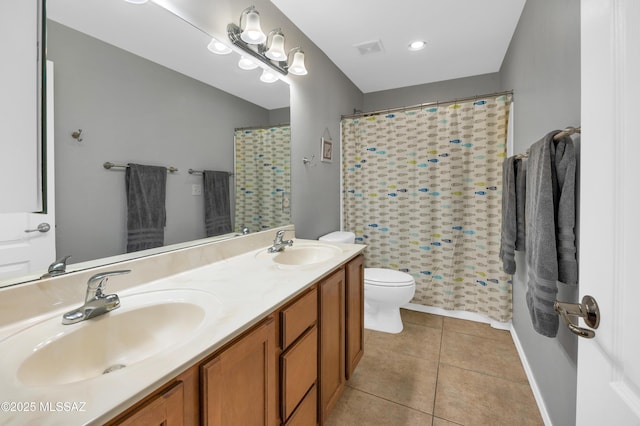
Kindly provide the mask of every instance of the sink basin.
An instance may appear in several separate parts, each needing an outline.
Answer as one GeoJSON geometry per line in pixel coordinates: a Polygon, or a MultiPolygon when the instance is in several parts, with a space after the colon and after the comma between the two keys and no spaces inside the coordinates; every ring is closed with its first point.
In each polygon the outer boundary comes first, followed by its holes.
{"type": "Polygon", "coordinates": [[[275,254],[267,253],[261,250],[260,256],[267,256],[282,269],[291,269],[318,264],[326,261],[340,254],[341,250],[337,247],[326,245],[297,245],[294,243],[293,247],[288,247],[283,251],[275,254]]]}
{"type": "Polygon", "coordinates": [[[0,353],[11,351],[10,359],[2,359],[4,366],[15,363],[17,380],[25,386],[49,386],[73,383],[98,377],[143,361],[179,345],[197,332],[205,323],[208,308],[220,303],[212,294],[196,290],[163,290],[121,297],[121,308],[96,318],[71,325],[62,325],[60,316],[49,319],[12,336],[0,343],[0,353]]]}

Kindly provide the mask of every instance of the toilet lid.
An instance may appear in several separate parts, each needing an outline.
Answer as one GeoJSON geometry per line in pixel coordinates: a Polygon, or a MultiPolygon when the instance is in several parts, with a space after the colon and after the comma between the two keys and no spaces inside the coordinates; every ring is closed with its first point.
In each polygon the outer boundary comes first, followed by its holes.
{"type": "Polygon", "coordinates": [[[410,275],[406,273],[394,270],[383,268],[365,268],[364,273],[364,278],[365,284],[384,286],[391,286],[396,287],[413,285],[415,282],[414,278],[410,275]]]}

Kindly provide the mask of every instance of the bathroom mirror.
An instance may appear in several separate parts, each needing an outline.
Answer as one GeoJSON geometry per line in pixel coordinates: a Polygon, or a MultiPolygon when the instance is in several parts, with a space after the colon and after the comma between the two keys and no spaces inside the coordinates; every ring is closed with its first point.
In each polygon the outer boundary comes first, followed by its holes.
{"type": "MultiPolygon", "coordinates": [[[[284,81],[268,84],[259,81],[259,70],[245,71],[237,68],[238,54],[216,55],[206,50],[211,38],[208,33],[155,3],[136,5],[123,1],[75,0],[47,0],[47,59],[53,61],[54,69],[56,244],[57,257],[70,255],[68,271],[81,269],[210,241],[205,238],[202,174],[189,174],[188,169],[234,171],[234,133],[237,128],[268,129],[289,122],[289,85],[284,81]],[[136,163],[176,167],[178,171],[167,175],[165,247],[126,254],[126,208],[124,168],[104,169],[105,161],[121,165],[136,163]]],[[[280,202],[287,212],[275,226],[290,223],[287,197],[280,202]]],[[[38,275],[14,278],[0,282],[0,286],[27,281],[38,275]]],[[[231,175],[230,192],[233,219],[236,183],[231,175]]],[[[231,237],[238,234],[233,232],[217,238],[231,237]]]]}

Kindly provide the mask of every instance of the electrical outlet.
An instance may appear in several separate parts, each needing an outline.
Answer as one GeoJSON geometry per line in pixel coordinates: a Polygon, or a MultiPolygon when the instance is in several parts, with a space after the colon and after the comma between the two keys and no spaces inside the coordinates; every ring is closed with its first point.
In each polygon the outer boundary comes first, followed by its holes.
{"type": "Polygon", "coordinates": [[[192,195],[195,196],[201,196],[202,194],[202,184],[192,184],[192,195]]]}

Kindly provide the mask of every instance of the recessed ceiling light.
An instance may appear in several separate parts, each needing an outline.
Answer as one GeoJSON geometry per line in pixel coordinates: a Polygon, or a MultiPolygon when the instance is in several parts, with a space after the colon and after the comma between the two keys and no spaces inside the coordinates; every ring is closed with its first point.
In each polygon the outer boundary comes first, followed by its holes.
{"type": "Polygon", "coordinates": [[[408,47],[410,51],[418,51],[424,49],[426,45],[426,42],[421,40],[417,40],[410,43],[408,47]]]}

